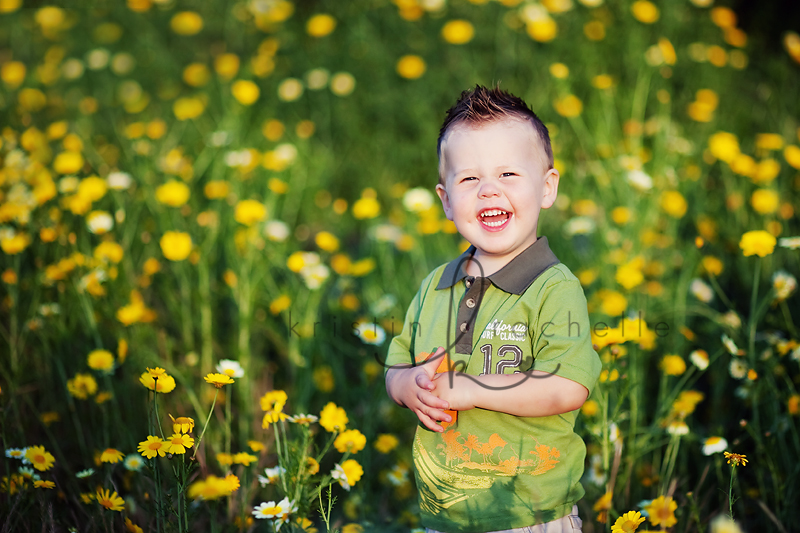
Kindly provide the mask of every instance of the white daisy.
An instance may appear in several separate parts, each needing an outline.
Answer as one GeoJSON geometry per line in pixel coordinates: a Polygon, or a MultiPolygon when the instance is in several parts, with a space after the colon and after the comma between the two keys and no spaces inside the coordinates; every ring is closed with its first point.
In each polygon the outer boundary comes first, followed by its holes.
{"type": "Polygon", "coordinates": [[[713,454],[722,452],[728,449],[728,444],[727,440],[722,437],[712,436],[705,440],[703,446],[702,451],[704,455],[708,456],[713,454]]]}
{"type": "Polygon", "coordinates": [[[238,361],[228,359],[220,360],[216,367],[218,373],[227,375],[233,378],[240,378],[244,376],[244,370],[238,362],[238,361]]]}

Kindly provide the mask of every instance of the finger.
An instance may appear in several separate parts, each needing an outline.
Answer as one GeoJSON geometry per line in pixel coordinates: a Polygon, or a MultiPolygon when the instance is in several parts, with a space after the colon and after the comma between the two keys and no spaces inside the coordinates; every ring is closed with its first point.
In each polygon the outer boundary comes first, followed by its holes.
{"type": "Polygon", "coordinates": [[[417,416],[424,426],[433,431],[438,432],[442,432],[443,428],[427,415],[423,411],[418,411],[417,416]]]}
{"type": "Polygon", "coordinates": [[[432,394],[423,391],[418,394],[417,397],[422,404],[428,407],[440,410],[449,409],[449,404],[447,401],[440,398],[432,394]]]}
{"type": "Polygon", "coordinates": [[[421,373],[415,377],[415,382],[417,386],[423,389],[427,390],[431,390],[435,387],[430,377],[427,374],[421,373]]]}

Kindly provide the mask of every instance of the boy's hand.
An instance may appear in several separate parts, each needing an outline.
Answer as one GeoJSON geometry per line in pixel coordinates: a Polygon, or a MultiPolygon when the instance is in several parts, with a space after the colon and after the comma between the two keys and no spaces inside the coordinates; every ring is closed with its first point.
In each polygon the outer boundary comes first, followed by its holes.
{"type": "Polygon", "coordinates": [[[386,386],[389,396],[397,403],[413,411],[426,428],[440,433],[444,430],[436,421],[451,422],[451,416],[443,411],[448,407],[448,403],[430,392],[436,388],[433,379],[439,361],[445,349],[439,348],[425,363],[403,368],[391,368],[386,375],[386,386]]]}
{"type": "Polygon", "coordinates": [[[476,391],[473,389],[476,382],[467,375],[460,372],[445,372],[436,374],[433,380],[436,388],[431,392],[438,398],[445,401],[448,405],[447,409],[455,411],[463,411],[472,409],[476,407],[476,391]]]}

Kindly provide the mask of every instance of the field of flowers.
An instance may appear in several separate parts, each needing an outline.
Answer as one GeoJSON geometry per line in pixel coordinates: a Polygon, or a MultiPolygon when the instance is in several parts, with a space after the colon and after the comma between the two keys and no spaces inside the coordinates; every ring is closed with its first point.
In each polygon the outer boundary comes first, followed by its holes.
{"type": "Polygon", "coordinates": [[[800,306],[795,275],[800,271],[800,99],[800,35],[786,32],[777,55],[741,29],[732,10],[711,0],[377,0],[309,2],[280,0],[92,0],[79,2],[0,0],[0,439],[0,531],[408,531],[419,527],[410,450],[416,417],[391,403],[384,390],[382,358],[422,277],[466,246],[435,201],[436,139],[445,110],[470,86],[496,84],[526,99],[550,128],[562,186],[556,206],[544,213],[539,230],[584,285],[603,373],[578,422],[588,448],[581,513],[585,531],[791,531],[800,520],[800,393],[800,306]]]}

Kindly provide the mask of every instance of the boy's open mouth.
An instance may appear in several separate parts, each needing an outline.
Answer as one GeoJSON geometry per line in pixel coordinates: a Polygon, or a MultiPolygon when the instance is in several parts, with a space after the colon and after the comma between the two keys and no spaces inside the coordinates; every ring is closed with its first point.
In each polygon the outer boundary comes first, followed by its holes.
{"type": "Polygon", "coordinates": [[[511,213],[503,210],[494,208],[485,210],[479,213],[479,219],[483,225],[489,228],[499,228],[505,224],[510,219],[512,215],[511,213]]]}

